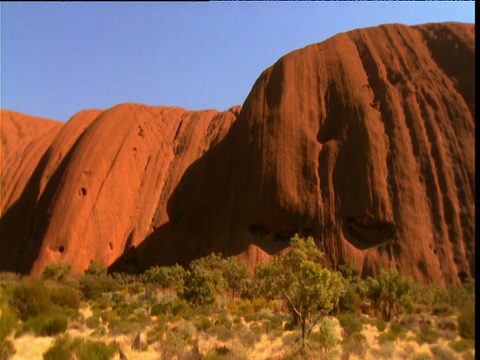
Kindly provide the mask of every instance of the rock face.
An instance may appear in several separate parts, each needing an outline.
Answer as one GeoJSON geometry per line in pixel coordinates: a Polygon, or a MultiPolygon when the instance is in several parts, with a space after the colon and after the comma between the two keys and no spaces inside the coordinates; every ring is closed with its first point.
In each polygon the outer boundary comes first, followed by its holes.
{"type": "Polygon", "coordinates": [[[474,24],[443,23],[416,26],[388,25],[342,33],[327,40],[287,54],[259,76],[243,106],[223,112],[211,111],[190,112],[182,109],[125,104],[103,111],[87,111],[77,114],[64,125],[25,117],[2,110],[2,168],[1,269],[38,273],[50,262],[69,261],[81,272],[93,258],[117,269],[144,269],[154,264],[188,263],[192,259],[214,251],[242,257],[253,266],[287,247],[292,234],[312,235],[326,255],[327,264],[333,268],[346,259],[353,259],[365,275],[374,275],[381,267],[396,267],[420,281],[441,284],[457,284],[466,276],[475,276],[474,225],[474,104],[474,24]],[[20,144],[15,137],[26,127],[34,129],[20,144]]]}

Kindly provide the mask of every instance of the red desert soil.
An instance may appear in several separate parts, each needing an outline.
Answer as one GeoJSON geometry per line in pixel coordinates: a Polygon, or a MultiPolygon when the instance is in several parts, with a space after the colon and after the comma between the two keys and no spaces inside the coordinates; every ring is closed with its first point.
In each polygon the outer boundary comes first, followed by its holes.
{"type": "Polygon", "coordinates": [[[475,120],[474,83],[474,24],[439,23],[414,26],[395,24],[350,31],[285,55],[259,76],[243,106],[224,111],[188,111],[178,108],[123,104],[104,111],[92,110],[81,112],[63,124],[2,110],[2,166],[1,269],[39,274],[47,264],[63,260],[71,262],[78,272],[85,269],[92,258],[116,269],[143,269],[154,264],[186,263],[212,251],[241,256],[253,266],[288,246],[288,239],[295,233],[315,236],[331,267],[346,259],[353,259],[365,275],[374,275],[381,267],[396,267],[420,281],[456,285],[465,276],[474,276],[474,168],[475,120]]]}

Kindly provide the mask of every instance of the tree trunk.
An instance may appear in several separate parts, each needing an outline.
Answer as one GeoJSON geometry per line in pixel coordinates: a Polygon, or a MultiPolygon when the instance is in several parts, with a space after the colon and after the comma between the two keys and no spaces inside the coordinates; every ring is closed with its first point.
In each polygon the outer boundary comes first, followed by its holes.
{"type": "Polygon", "coordinates": [[[302,331],[302,348],[305,348],[306,347],[305,340],[305,335],[306,335],[305,333],[306,321],[305,319],[301,319],[302,331]]]}

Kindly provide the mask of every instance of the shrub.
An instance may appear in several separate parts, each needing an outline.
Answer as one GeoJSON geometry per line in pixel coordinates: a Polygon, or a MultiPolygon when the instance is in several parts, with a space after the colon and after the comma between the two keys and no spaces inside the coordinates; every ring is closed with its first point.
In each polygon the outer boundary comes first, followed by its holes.
{"type": "Polygon", "coordinates": [[[19,329],[15,335],[17,337],[27,332],[32,332],[38,336],[51,336],[66,332],[68,321],[65,317],[60,315],[56,315],[52,317],[48,317],[44,315],[40,315],[35,317],[31,318],[19,329]]]}
{"type": "Polygon", "coordinates": [[[431,313],[433,314],[431,315],[442,316],[447,316],[452,314],[453,312],[453,310],[450,304],[445,303],[442,303],[438,304],[434,304],[431,313]]]}
{"type": "Polygon", "coordinates": [[[41,279],[35,278],[25,278],[14,288],[11,300],[11,306],[18,311],[20,319],[24,321],[41,314],[45,314],[50,312],[52,304],[50,298],[48,290],[41,279]]]}
{"type": "Polygon", "coordinates": [[[405,336],[405,334],[403,332],[403,327],[400,323],[396,322],[392,322],[390,325],[389,334],[391,334],[392,335],[394,340],[395,340],[400,337],[400,338],[404,338],[405,336]]]}
{"type": "Polygon", "coordinates": [[[475,341],[472,339],[458,339],[460,340],[451,341],[448,345],[449,347],[458,353],[461,353],[467,350],[471,349],[475,349],[475,341]]]}
{"type": "Polygon", "coordinates": [[[385,330],[387,325],[386,322],[381,319],[375,319],[373,322],[373,326],[374,324],[377,328],[379,332],[381,332],[385,330]]]}
{"type": "Polygon", "coordinates": [[[348,314],[342,314],[338,317],[340,325],[341,325],[344,331],[345,335],[345,336],[349,336],[355,332],[359,332],[362,330],[362,326],[363,326],[361,321],[356,315],[351,313],[346,313],[348,314]]]}
{"type": "Polygon", "coordinates": [[[48,349],[43,355],[43,359],[46,360],[70,360],[72,357],[72,352],[74,352],[70,349],[59,346],[54,345],[54,346],[48,349]]]}
{"type": "Polygon", "coordinates": [[[160,303],[156,304],[151,307],[151,312],[149,313],[153,316],[165,315],[168,313],[170,306],[170,304],[169,304],[160,303]]]}
{"type": "Polygon", "coordinates": [[[11,355],[15,354],[16,350],[14,344],[9,340],[5,339],[1,339],[0,342],[0,350],[1,348],[0,355],[2,360],[7,360],[9,359],[11,355]]]}
{"type": "Polygon", "coordinates": [[[396,334],[389,332],[386,332],[379,334],[378,339],[379,344],[382,344],[388,342],[394,342],[397,338],[396,334]]]}
{"type": "Polygon", "coordinates": [[[51,301],[55,304],[61,307],[65,307],[71,309],[78,310],[80,305],[80,298],[75,290],[67,286],[55,286],[50,289],[50,293],[51,301]]]}
{"type": "Polygon", "coordinates": [[[141,324],[125,319],[113,318],[115,319],[110,320],[109,324],[108,325],[109,333],[112,335],[127,335],[135,333],[139,331],[141,327],[141,324]]]}
{"type": "Polygon", "coordinates": [[[254,309],[255,312],[257,312],[264,309],[268,309],[273,310],[273,302],[270,302],[266,300],[268,299],[261,297],[254,299],[252,305],[254,309]]]}
{"type": "Polygon", "coordinates": [[[212,323],[208,317],[206,316],[200,316],[200,317],[194,320],[193,323],[197,331],[202,331],[204,332],[208,330],[212,327],[212,323]]]}
{"type": "Polygon", "coordinates": [[[217,336],[218,340],[223,341],[227,341],[231,339],[235,336],[235,331],[231,329],[222,326],[215,328],[215,332],[217,336]]]}
{"type": "Polygon", "coordinates": [[[417,336],[417,340],[420,344],[424,343],[433,344],[437,342],[439,337],[438,333],[433,329],[430,325],[420,324],[420,332],[417,336]]]}
{"type": "Polygon", "coordinates": [[[62,261],[63,262],[49,264],[44,270],[42,274],[42,278],[48,280],[52,280],[56,282],[63,283],[66,281],[73,272],[73,267],[70,263],[62,261]]]}
{"type": "Polygon", "coordinates": [[[40,335],[44,335],[51,336],[63,333],[66,331],[68,325],[68,321],[65,317],[57,315],[47,321],[43,330],[45,333],[40,335]]]}
{"type": "Polygon", "coordinates": [[[113,358],[118,350],[119,346],[117,342],[112,342],[107,345],[103,342],[99,341],[95,341],[87,340],[89,341],[82,342],[77,351],[79,360],[90,360],[94,359],[99,360],[108,360],[113,358]]]}
{"type": "Polygon", "coordinates": [[[430,345],[430,350],[434,356],[435,359],[442,360],[458,360],[458,355],[450,348],[441,344],[430,345]]]}
{"type": "Polygon", "coordinates": [[[186,319],[190,317],[192,313],[192,310],[188,303],[181,301],[183,300],[176,299],[173,304],[172,309],[172,314],[176,316],[181,316],[185,318],[186,319]]]}
{"type": "Polygon", "coordinates": [[[457,322],[454,320],[450,318],[442,318],[437,321],[437,328],[441,330],[444,330],[457,331],[457,322]]]}
{"type": "Polygon", "coordinates": [[[431,360],[432,358],[432,357],[429,353],[425,352],[421,352],[417,353],[414,353],[411,357],[410,359],[413,360],[431,360]]]}
{"type": "Polygon", "coordinates": [[[12,333],[14,329],[17,320],[10,308],[2,308],[1,314],[0,317],[0,340],[2,341],[12,333]]]}
{"type": "Polygon", "coordinates": [[[459,334],[464,338],[469,339],[475,339],[475,299],[470,299],[463,304],[460,309],[460,313],[457,318],[459,334]]]}
{"type": "Polygon", "coordinates": [[[160,340],[161,356],[162,359],[171,359],[175,358],[180,359],[187,359],[192,357],[192,350],[188,349],[193,342],[193,335],[196,329],[189,323],[182,323],[171,330],[166,332],[166,336],[160,340]]]}
{"type": "Polygon", "coordinates": [[[358,332],[356,332],[342,341],[342,347],[343,351],[342,355],[342,359],[349,359],[350,355],[354,355],[359,358],[364,358],[367,350],[366,339],[364,335],[358,332]]]}
{"type": "Polygon", "coordinates": [[[254,309],[252,305],[249,301],[243,301],[239,306],[239,310],[241,313],[243,317],[247,316],[254,313],[254,309]]]}
{"type": "Polygon", "coordinates": [[[105,343],[97,341],[86,340],[79,338],[74,338],[73,340],[68,336],[57,337],[53,346],[46,351],[43,355],[44,360],[70,360],[72,357],[81,360],[107,360],[113,358],[118,349],[118,343],[112,342],[107,345],[105,343]]]}
{"type": "Polygon", "coordinates": [[[379,348],[373,348],[370,350],[372,354],[375,359],[392,359],[396,349],[395,343],[391,341],[387,341],[380,344],[379,348]]]}
{"type": "Polygon", "coordinates": [[[95,329],[99,327],[100,325],[100,321],[98,317],[94,316],[89,316],[85,321],[85,325],[90,329],[95,329]]]}

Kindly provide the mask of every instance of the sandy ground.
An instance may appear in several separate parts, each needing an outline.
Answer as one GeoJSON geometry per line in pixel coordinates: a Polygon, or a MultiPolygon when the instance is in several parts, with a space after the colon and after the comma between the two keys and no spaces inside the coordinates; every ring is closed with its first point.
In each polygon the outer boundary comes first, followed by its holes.
{"type": "MultiPolygon", "coordinates": [[[[16,350],[16,354],[11,357],[12,360],[30,360],[43,359],[42,355],[53,344],[55,339],[52,337],[35,337],[29,333],[16,339],[13,339],[16,350]]],[[[281,337],[270,340],[267,335],[262,335],[261,340],[257,342],[246,354],[248,358],[253,360],[276,359],[281,358],[285,348],[281,337]]],[[[148,351],[144,351],[140,352],[132,350],[131,345],[135,335],[123,336],[110,337],[106,336],[94,339],[108,343],[114,340],[118,342],[129,360],[142,360],[159,359],[159,353],[155,350],[154,346],[149,346],[148,351]]],[[[416,341],[408,340],[409,335],[413,339],[413,333],[408,332],[404,340],[397,340],[395,343],[395,351],[391,359],[408,359],[412,354],[425,353],[431,354],[428,344],[419,345],[416,341]]],[[[369,325],[364,325],[362,333],[366,338],[367,346],[368,350],[361,360],[373,360],[378,359],[378,355],[375,355],[374,350],[380,347],[377,339],[379,334],[378,330],[375,326],[369,325]]],[[[201,354],[212,350],[217,346],[225,345],[230,348],[235,348],[234,344],[230,342],[223,343],[218,341],[215,336],[208,337],[200,336],[198,343],[201,354]]],[[[82,337],[88,339],[92,330],[83,328],[81,329],[69,329],[68,334],[73,337],[82,337]]],[[[88,309],[81,309],[82,314],[87,318],[92,312],[88,309]]],[[[340,358],[341,352],[341,346],[338,346],[334,358],[340,358]]],[[[336,320],[337,324],[337,332],[340,336],[341,328],[336,320]]],[[[351,355],[350,360],[360,359],[351,355]]],[[[283,336],[287,336],[290,332],[286,331],[283,336]]],[[[446,341],[444,340],[439,342],[446,345],[446,341]]],[[[118,354],[115,359],[119,358],[118,354]]]]}

